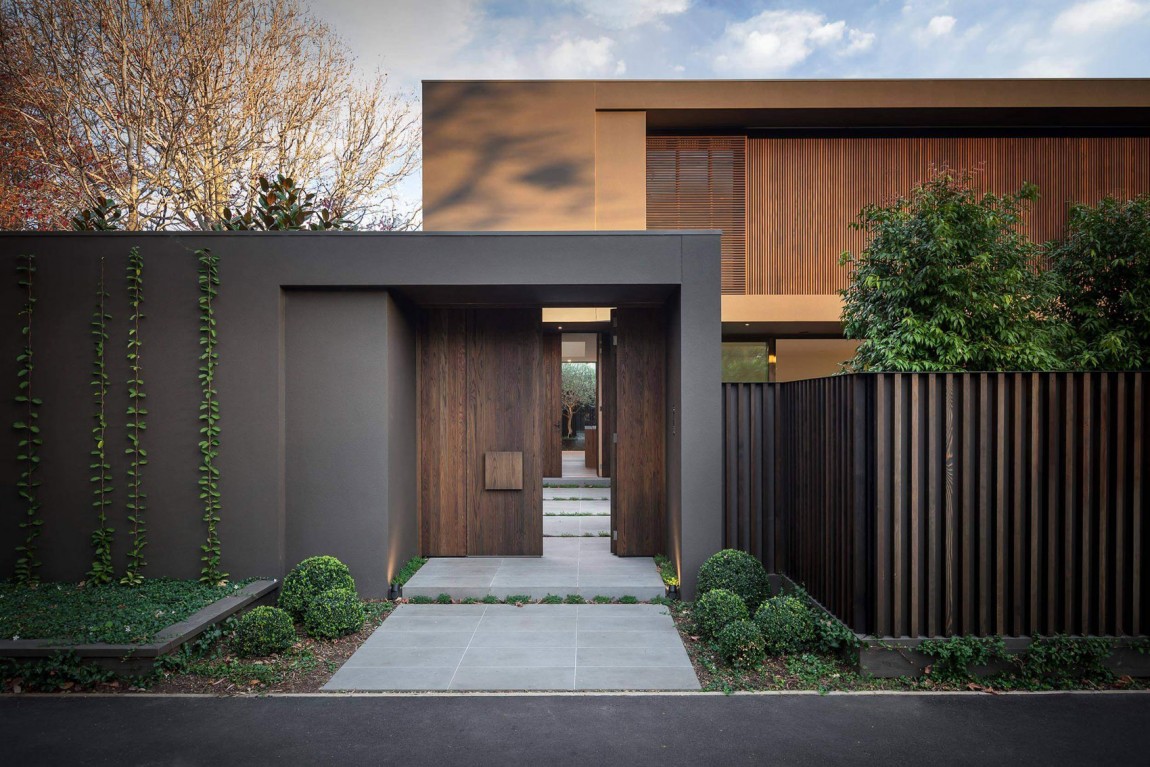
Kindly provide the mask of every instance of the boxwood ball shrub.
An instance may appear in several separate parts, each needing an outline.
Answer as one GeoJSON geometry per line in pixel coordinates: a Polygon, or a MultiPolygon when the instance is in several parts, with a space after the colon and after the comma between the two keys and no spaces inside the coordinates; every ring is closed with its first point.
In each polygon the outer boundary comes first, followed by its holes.
{"type": "Polygon", "coordinates": [[[721,629],[716,638],[720,654],[728,663],[737,668],[753,668],[765,659],[765,646],[761,632],[754,622],[745,619],[731,622],[721,629]]]}
{"type": "Polygon", "coordinates": [[[784,654],[799,652],[809,647],[815,641],[815,620],[808,605],[800,598],[789,595],[778,595],[765,601],[755,613],[754,620],[762,635],[766,650],[773,653],[784,654]]]}
{"type": "Polygon", "coordinates": [[[745,603],[739,596],[725,589],[714,589],[702,595],[695,604],[693,614],[699,632],[706,637],[715,637],[726,625],[739,620],[747,620],[750,616],[745,603]]]}
{"type": "Polygon", "coordinates": [[[363,626],[366,620],[365,610],[356,593],[347,589],[338,588],[321,593],[309,602],[305,612],[303,621],[306,631],[315,638],[332,639],[359,631],[363,626]]]}
{"type": "Polygon", "coordinates": [[[298,618],[303,618],[310,602],[322,593],[335,589],[345,589],[355,593],[355,583],[346,565],[333,556],[316,556],[308,558],[297,564],[285,578],[280,591],[279,606],[298,618]]]}
{"type": "Polygon", "coordinates": [[[732,549],[725,549],[713,555],[705,561],[699,571],[697,587],[700,595],[715,589],[725,589],[738,595],[752,612],[771,594],[766,571],[759,561],[745,552],[732,549]]]}
{"type": "Polygon", "coordinates": [[[268,606],[259,606],[240,616],[237,621],[231,644],[236,654],[245,657],[265,656],[281,652],[292,646],[297,641],[297,636],[292,618],[288,612],[279,608],[268,606]]]}

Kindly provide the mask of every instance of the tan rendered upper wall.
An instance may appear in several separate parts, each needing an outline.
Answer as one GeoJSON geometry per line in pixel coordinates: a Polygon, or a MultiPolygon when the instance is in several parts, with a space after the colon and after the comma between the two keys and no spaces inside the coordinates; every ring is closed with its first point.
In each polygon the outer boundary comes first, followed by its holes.
{"type": "Polygon", "coordinates": [[[596,113],[595,176],[595,228],[599,230],[641,230],[646,228],[647,212],[646,181],[646,113],[639,111],[605,111],[596,113]]]}
{"type": "Polygon", "coordinates": [[[637,171],[638,156],[619,163],[636,141],[645,110],[696,111],[704,123],[714,118],[706,110],[757,113],[773,110],[824,110],[848,121],[850,110],[884,109],[1113,108],[1150,108],[1150,80],[949,80],[687,81],[427,81],[423,85],[424,147],[423,189],[424,227],[430,231],[471,230],[575,230],[641,228],[640,201],[642,177],[637,171]]]}
{"type": "Polygon", "coordinates": [[[595,230],[595,156],[596,124],[593,82],[428,82],[423,88],[423,187],[424,229],[430,231],[493,230],[595,230]]]}

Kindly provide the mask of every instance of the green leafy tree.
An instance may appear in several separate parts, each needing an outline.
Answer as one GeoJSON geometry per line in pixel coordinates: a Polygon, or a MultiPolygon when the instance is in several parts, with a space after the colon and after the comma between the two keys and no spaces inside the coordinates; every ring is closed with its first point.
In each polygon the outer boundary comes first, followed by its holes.
{"type": "Polygon", "coordinates": [[[1019,230],[1026,205],[1037,198],[1037,188],[1027,183],[1017,194],[979,196],[971,187],[969,175],[956,176],[944,170],[889,205],[868,205],[852,226],[865,232],[869,243],[860,254],[843,253],[841,262],[850,268],[850,285],[841,292],[845,302],[843,317],[845,336],[862,340],[848,368],[859,371],[948,371],[1055,370],[1066,366],[1057,353],[1066,326],[1051,317],[1055,281],[1036,267],[1040,251],[1019,230]]]}
{"type": "Polygon", "coordinates": [[[582,407],[594,407],[596,403],[596,372],[595,365],[588,363],[563,363],[561,374],[561,400],[567,423],[567,436],[571,438],[574,434],[574,418],[576,411],[582,407]]]}
{"type": "Polygon", "coordinates": [[[1058,312],[1074,331],[1069,348],[1074,366],[1083,369],[1144,369],[1150,366],[1150,195],[1127,201],[1106,197],[1095,206],[1077,205],[1070,209],[1066,238],[1049,246],[1051,267],[1059,282],[1058,312]]]}
{"type": "Polygon", "coordinates": [[[355,228],[353,223],[341,217],[326,207],[316,207],[316,193],[309,193],[291,178],[280,174],[271,180],[264,176],[259,177],[251,206],[243,213],[225,207],[220,228],[226,230],[346,230],[355,228]]]}

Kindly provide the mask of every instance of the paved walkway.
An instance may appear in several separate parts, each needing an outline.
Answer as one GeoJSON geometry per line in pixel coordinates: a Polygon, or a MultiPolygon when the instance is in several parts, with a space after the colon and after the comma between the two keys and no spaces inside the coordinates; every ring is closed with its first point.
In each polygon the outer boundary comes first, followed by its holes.
{"type": "Polygon", "coordinates": [[[594,515],[590,516],[545,516],[543,522],[543,536],[548,537],[571,536],[592,537],[605,537],[609,535],[610,525],[610,517],[602,515],[594,515]]]}
{"type": "Polygon", "coordinates": [[[68,695],[0,698],[0,735],[7,764],[34,767],[64,765],[181,765],[185,767],[389,764],[484,767],[488,765],[626,765],[630,767],[675,767],[679,765],[929,765],[933,766],[1143,765],[1150,750],[1150,694],[981,695],[965,693],[953,695],[806,695],[492,696],[199,698],[68,695]]]}
{"type": "Polygon", "coordinates": [[[362,645],[323,688],[327,691],[452,690],[698,690],[698,682],[667,607],[658,605],[419,605],[402,604],[362,645]]]}
{"type": "Polygon", "coordinates": [[[605,537],[583,538],[564,538],[548,537],[543,539],[543,557],[490,557],[432,558],[404,586],[404,596],[435,596],[446,593],[457,599],[492,595],[502,599],[512,595],[524,595],[537,599],[550,595],[566,596],[576,594],[588,599],[598,596],[617,598],[629,595],[643,601],[664,595],[664,586],[652,559],[648,557],[616,557],[610,553],[610,540],[605,537]]]}

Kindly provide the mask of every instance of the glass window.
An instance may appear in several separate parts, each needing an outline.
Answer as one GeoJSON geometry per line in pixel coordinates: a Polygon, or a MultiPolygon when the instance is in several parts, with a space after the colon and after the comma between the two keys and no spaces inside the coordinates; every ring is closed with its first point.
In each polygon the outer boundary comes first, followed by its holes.
{"type": "Polygon", "coordinates": [[[747,383],[764,383],[768,381],[769,358],[768,343],[764,341],[722,342],[722,382],[747,383]]]}

